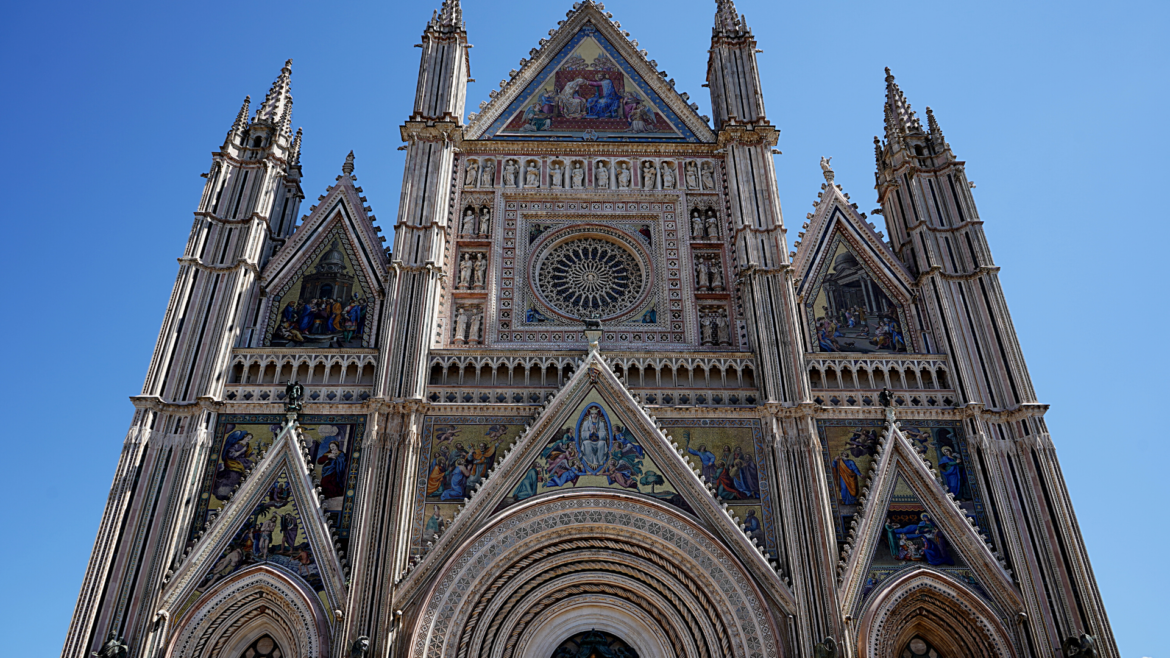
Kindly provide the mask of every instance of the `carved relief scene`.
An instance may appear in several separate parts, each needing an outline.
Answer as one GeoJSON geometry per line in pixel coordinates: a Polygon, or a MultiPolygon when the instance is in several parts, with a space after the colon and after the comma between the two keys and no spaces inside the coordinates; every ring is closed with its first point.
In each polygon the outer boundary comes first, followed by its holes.
{"type": "MultiPolygon", "coordinates": [[[[301,430],[308,448],[313,482],[324,498],[322,506],[328,519],[344,542],[348,540],[355,496],[362,436],[365,430],[365,416],[309,416],[301,416],[301,430]]],[[[192,528],[192,538],[204,523],[218,515],[234,492],[250,472],[255,469],[281,432],[285,417],[281,415],[222,415],[217,426],[215,441],[210,452],[192,528]]]]}
{"type": "Polygon", "coordinates": [[[587,22],[570,41],[520,94],[487,131],[495,138],[570,138],[596,140],[603,139],[651,139],[655,141],[696,141],[695,137],[605,37],[587,22]]]}
{"type": "Polygon", "coordinates": [[[904,310],[885,292],[879,279],[873,276],[845,242],[838,236],[821,271],[812,292],[806,299],[807,315],[812,323],[815,350],[822,352],[878,353],[905,353],[909,351],[904,310]]]}
{"type": "Polygon", "coordinates": [[[373,303],[369,285],[354,264],[353,247],[340,229],[336,229],[319,244],[315,254],[304,263],[296,276],[279,290],[273,299],[266,345],[277,347],[347,348],[368,347],[372,345],[373,303]]]}

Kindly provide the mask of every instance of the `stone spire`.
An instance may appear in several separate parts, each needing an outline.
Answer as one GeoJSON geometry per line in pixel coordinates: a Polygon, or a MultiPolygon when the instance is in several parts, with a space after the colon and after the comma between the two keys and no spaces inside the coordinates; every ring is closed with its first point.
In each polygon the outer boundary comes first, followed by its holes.
{"type": "Polygon", "coordinates": [[[880,139],[878,136],[874,136],[874,145],[876,165],[876,170],[880,172],[884,167],[884,150],[880,139]]]}
{"type": "Polygon", "coordinates": [[[928,106],[926,109],[930,139],[936,150],[940,152],[949,149],[949,145],[947,144],[944,136],[931,108],[928,106]]]}
{"type": "Polygon", "coordinates": [[[715,17],[715,24],[713,30],[714,34],[721,35],[734,35],[747,31],[746,22],[743,18],[737,11],[733,0],[716,0],[717,4],[717,11],[715,17]]]}
{"type": "Polygon", "coordinates": [[[241,140],[243,132],[248,128],[248,117],[250,109],[250,96],[246,96],[234,122],[225,139],[224,147],[229,146],[232,142],[241,140]]]}
{"type": "Polygon", "coordinates": [[[287,60],[278,77],[273,84],[256,114],[255,121],[278,125],[283,128],[282,132],[288,132],[288,125],[291,121],[291,108],[292,104],[291,87],[291,69],[292,59],[287,60]]]}
{"type": "Polygon", "coordinates": [[[439,10],[434,13],[430,25],[435,29],[442,31],[463,31],[464,27],[460,0],[444,0],[439,10]]]}
{"type": "Polygon", "coordinates": [[[925,134],[919,121],[896,82],[889,68],[887,66],[885,79],[887,92],[886,105],[886,122],[887,140],[892,132],[900,135],[925,134]]]}
{"type": "Polygon", "coordinates": [[[289,160],[291,166],[296,167],[300,166],[300,155],[303,132],[303,128],[298,128],[291,146],[289,160]]]}

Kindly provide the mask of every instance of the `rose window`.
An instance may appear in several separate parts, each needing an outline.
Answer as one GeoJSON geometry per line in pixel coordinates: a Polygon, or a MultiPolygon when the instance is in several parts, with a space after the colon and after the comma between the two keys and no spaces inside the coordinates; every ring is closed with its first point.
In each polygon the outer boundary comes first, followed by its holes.
{"type": "Polygon", "coordinates": [[[544,300],[555,309],[565,315],[576,318],[603,318],[614,317],[630,310],[639,300],[645,287],[642,265],[635,255],[618,244],[601,239],[589,237],[565,242],[550,249],[540,263],[537,275],[537,287],[544,300]]]}

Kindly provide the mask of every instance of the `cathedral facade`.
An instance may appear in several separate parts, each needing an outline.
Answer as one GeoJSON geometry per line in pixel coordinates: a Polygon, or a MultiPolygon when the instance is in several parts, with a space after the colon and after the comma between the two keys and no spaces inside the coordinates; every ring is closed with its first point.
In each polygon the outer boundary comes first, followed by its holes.
{"type": "Polygon", "coordinates": [[[766,119],[753,34],[730,0],[717,0],[707,77],[713,117],[705,117],[600,3],[579,1],[474,113],[464,114],[470,49],[458,0],[447,0],[424,29],[414,111],[401,127],[406,166],[391,248],[385,246],[349,156],[334,184],[302,215],[300,132],[291,130],[290,61],[254,114],[247,99],[213,160],[123,452],[64,649],[63,656],[204,657],[558,658],[1035,657],[1118,655],[1049,434],[1026,367],[965,172],[929,108],[924,127],[887,69],[884,136],[874,138],[876,193],[886,238],[836,183],[830,160],[820,162],[826,180],[789,253],[773,162],[779,130],[766,119]]]}

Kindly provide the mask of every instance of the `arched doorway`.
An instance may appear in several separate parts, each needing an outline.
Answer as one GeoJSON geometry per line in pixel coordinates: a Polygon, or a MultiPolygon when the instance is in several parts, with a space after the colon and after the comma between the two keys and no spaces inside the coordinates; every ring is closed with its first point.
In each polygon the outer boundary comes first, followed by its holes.
{"type": "Polygon", "coordinates": [[[619,493],[575,492],[510,507],[465,544],[441,566],[418,612],[410,646],[412,658],[551,658],[573,638],[584,639],[591,630],[621,641],[633,654],[645,658],[707,658],[755,655],[778,658],[780,649],[769,607],[738,560],[690,517],[663,505],[619,493]]]}
{"type": "Polygon", "coordinates": [[[640,654],[623,639],[616,635],[604,631],[592,630],[575,634],[563,640],[551,654],[549,658],[577,658],[582,656],[586,658],[640,658],[640,654]]]}

